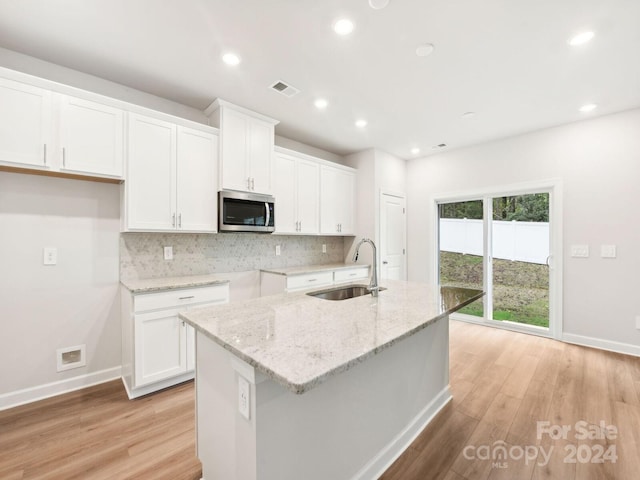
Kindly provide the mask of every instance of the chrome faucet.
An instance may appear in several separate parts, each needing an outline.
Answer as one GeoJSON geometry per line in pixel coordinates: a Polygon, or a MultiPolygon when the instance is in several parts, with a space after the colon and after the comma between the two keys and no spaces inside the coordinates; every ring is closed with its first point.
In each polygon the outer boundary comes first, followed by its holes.
{"type": "Polygon", "coordinates": [[[375,244],[372,240],[367,238],[363,238],[357,245],[353,257],[353,262],[356,262],[358,259],[360,246],[364,243],[368,243],[372,246],[373,252],[373,258],[372,273],[370,283],[368,287],[373,297],[377,297],[379,289],[377,275],[377,249],[375,244]]]}

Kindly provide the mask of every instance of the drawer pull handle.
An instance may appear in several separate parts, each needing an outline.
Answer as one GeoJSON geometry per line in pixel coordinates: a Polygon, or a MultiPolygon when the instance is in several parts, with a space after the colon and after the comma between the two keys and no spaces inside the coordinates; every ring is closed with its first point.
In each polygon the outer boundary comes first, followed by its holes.
{"type": "Polygon", "coordinates": [[[179,297],[179,300],[183,300],[195,298],[195,296],[194,295],[190,295],[192,296],[179,297]]]}
{"type": "Polygon", "coordinates": [[[318,280],[316,279],[309,279],[306,281],[310,282],[314,282],[318,280]]]}

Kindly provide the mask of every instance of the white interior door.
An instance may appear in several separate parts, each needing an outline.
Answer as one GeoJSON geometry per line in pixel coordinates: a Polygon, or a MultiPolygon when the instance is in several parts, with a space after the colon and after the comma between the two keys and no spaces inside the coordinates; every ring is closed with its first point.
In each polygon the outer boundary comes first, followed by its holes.
{"type": "Polygon", "coordinates": [[[380,279],[406,280],[406,201],[404,197],[394,195],[385,193],[381,193],[380,202],[380,262],[381,268],[380,279]]]}

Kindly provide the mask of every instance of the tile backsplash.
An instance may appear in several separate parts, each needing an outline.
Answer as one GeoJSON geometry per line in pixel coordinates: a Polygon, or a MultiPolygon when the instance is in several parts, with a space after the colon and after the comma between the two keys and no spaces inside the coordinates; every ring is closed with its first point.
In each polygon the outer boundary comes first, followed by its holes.
{"type": "Polygon", "coordinates": [[[121,233],[120,238],[120,276],[122,280],[129,280],[176,276],[248,271],[266,268],[324,264],[345,261],[344,237],[302,236],[294,236],[242,233],[203,234],[163,233],[121,233]],[[164,260],[163,249],[166,245],[173,247],[173,260],[164,260]],[[276,245],[281,247],[281,255],[275,256],[276,245]],[[327,253],[322,253],[322,244],[326,245],[327,253]]]}

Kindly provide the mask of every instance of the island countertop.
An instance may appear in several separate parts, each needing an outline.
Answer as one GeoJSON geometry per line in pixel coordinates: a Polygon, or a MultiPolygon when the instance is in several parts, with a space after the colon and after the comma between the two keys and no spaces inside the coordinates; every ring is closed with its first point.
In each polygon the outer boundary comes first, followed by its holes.
{"type": "Polygon", "coordinates": [[[367,295],[341,301],[333,301],[316,298],[299,292],[268,296],[233,304],[197,308],[181,313],[180,317],[203,334],[267,376],[297,394],[304,393],[333,375],[346,370],[399,341],[413,334],[482,296],[483,291],[463,288],[431,286],[424,284],[400,281],[384,281],[381,285],[387,289],[380,292],[378,298],[367,295]]]}

